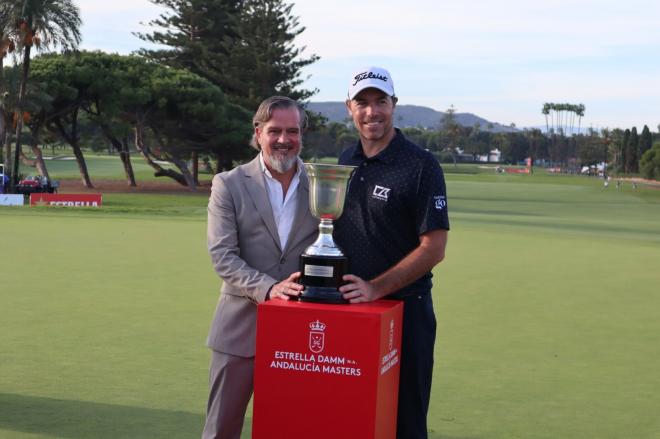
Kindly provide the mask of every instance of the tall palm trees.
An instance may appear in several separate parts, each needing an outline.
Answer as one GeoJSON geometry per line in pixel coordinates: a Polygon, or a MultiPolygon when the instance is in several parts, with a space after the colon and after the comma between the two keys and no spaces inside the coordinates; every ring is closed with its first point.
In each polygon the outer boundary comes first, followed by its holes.
{"type": "Polygon", "coordinates": [[[12,191],[18,180],[18,168],[21,145],[21,134],[23,127],[23,115],[26,91],[29,74],[31,47],[38,49],[56,46],[66,50],[76,48],[81,39],[79,30],[81,23],[79,8],[70,0],[19,0],[0,4],[0,18],[5,21],[5,25],[13,26],[12,28],[16,34],[16,42],[23,55],[22,72],[17,108],[16,139],[11,186],[12,191]]]}
{"type": "MultiPolygon", "coordinates": [[[[575,129],[575,118],[578,118],[578,127],[577,134],[580,134],[581,119],[585,113],[585,108],[584,104],[557,103],[546,103],[543,104],[541,112],[545,117],[546,121],[546,135],[550,137],[551,141],[551,149],[558,153],[563,149],[567,152],[569,147],[576,148],[576,143],[577,139],[575,129]],[[550,123],[547,121],[550,116],[550,123]],[[567,137],[572,135],[572,138],[567,137]]],[[[560,156],[567,157],[561,153],[560,156]]]]}
{"type": "Polygon", "coordinates": [[[553,127],[554,134],[569,135],[567,134],[575,135],[575,117],[578,117],[578,130],[577,132],[579,135],[581,119],[585,113],[585,108],[584,104],[554,103],[544,103],[542,110],[542,114],[545,116],[546,122],[546,134],[549,133],[549,126],[553,127]],[[550,126],[547,119],[550,114],[552,123],[550,126]]]}

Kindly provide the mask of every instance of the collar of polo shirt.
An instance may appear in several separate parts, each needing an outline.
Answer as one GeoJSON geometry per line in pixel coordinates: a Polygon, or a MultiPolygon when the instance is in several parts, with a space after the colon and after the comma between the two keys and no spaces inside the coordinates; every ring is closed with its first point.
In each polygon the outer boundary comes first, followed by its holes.
{"type": "Polygon", "coordinates": [[[354,158],[363,158],[367,160],[378,160],[383,162],[386,164],[395,164],[396,159],[395,155],[397,151],[400,147],[401,142],[404,141],[403,135],[399,129],[395,127],[395,136],[386,148],[385,148],[376,155],[369,158],[365,157],[361,142],[359,145],[359,148],[356,149],[353,155],[354,158]]]}

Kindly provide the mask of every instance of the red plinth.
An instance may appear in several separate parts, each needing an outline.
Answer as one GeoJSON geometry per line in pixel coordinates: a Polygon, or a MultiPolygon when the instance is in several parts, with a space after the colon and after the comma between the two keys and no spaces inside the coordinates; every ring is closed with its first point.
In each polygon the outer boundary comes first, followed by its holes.
{"type": "Polygon", "coordinates": [[[272,300],[259,305],[258,312],[253,427],[253,439],[300,439],[312,437],[316,439],[387,439],[396,437],[396,421],[403,303],[397,301],[383,300],[367,304],[335,305],[272,300]]]}

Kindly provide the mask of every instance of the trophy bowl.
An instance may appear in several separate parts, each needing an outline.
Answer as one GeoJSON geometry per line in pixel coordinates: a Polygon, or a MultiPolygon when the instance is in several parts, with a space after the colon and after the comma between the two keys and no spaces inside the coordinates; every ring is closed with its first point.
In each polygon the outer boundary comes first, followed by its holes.
{"type": "Polygon", "coordinates": [[[342,276],[348,272],[349,266],[348,259],[334,241],[332,237],[333,226],[332,221],[338,219],[342,214],[349,181],[355,166],[349,166],[313,163],[304,163],[309,180],[309,201],[311,214],[319,219],[319,235],[315,242],[304,251],[300,258],[301,284],[306,286],[299,299],[303,301],[342,304],[347,302],[337,288],[344,283],[342,276]]]}

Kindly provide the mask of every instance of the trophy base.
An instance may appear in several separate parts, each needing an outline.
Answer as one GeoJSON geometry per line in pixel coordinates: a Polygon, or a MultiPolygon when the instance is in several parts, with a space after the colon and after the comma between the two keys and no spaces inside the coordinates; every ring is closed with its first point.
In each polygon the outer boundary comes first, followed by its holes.
{"type": "Polygon", "coordinates": [[[307,302],[334,304],[347,304],[349,302],[343,298],[342,293],[335,288],[327,287],[306,286],[305,289],[299,298],[300,301],[307,302]]]}
{"type": "Polygon", "coordinates": [[[349,302],[342,298],[342,293],[338,291],[338,287],[346,283],[342,279],[344,274],[348,272],[348,259],[344,256],[314,256],[303,254],[300,258],[300,270],[302,274],[300,283],[306,287],[299,297],[301,301],[337,304],[345,304],[349,302]]]}

